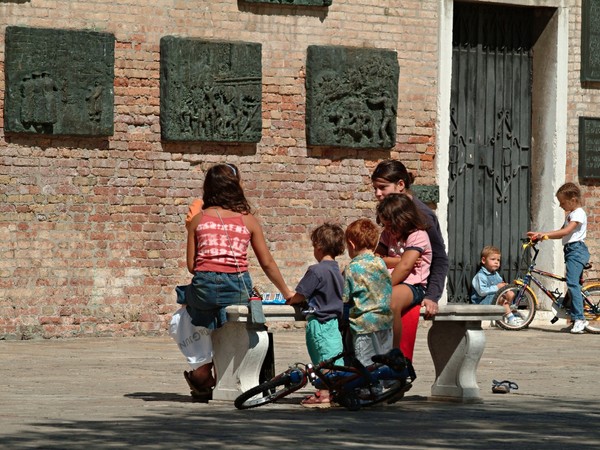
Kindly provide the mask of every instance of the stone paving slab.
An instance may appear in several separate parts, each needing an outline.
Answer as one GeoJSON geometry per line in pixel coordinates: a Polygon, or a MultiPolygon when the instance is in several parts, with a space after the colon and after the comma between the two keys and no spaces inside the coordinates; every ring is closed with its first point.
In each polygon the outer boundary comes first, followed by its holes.
{"type": "MultiPolygon", "coordinates": [[[[298,405],[302,397],[311,391],[306,389],[276,404],[240,412],[230,404],[192,402],[182,375],[186,365],[173,342],[166,337],[116,338],[88,338],[41,341],[0,341],[0,448],[81,449],[139,448],[150,449],[177,448],[312,448],[509,449],[533,448],[548,449],[600,449],[600,390],[596,387],[599,377],[600,335],[572,335],[559,332],[560,326],[544,326],[518,332],[509,332],[494,328],[486,330],[487,347],[479,366],[478,377],[484,403],[463,405],[426,401],[435,375],[427,347],[427,328],[419,329],[414,362],[418,377],[412,390],[397,404],[351,412],[341,408],[309,410],[298,405]],[[490,393],[493,378],[518,382],[519,390],[505,395],[490,393]]],[[[276,368],[279,372],[295,361],[308,362],[303,331],[277,331],[275,335],[276,368]]]]}

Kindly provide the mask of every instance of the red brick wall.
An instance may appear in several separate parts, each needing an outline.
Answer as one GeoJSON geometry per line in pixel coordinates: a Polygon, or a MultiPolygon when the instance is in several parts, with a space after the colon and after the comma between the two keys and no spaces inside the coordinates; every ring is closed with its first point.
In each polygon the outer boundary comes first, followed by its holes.
{"type": "MultiPolygon", "coordinates": [[[[579,117],[587,117],[600,118],[600,90],[597,85],[593,86],[584,86],[580,80],[581,54],[581,1],[570,0],[569,5],[569,50],[568,99],[567,148],[566,181],[578,182],[579,146],[579,117]]],[[[588,216],[588,232],[586,242],[590,250],[591,258],[594,268],[590,275],[600,276],[600,218],[600,199],[598,193],[599,182],[586,182],[582,186],[584,206],[588,216]]]]}
{"type": "MultiPolygon", "coordinates": [[[[4,83],[0,83],[0,338],[62,337],[81,335],[129,335],[165,332],[168,320],[175,309],[173,286],[186,283],[184,215],[191,198],[200,196],[204,169],[217,162],[231,161],[241,168],[245,189],[262,222],[269,245],[291,288],[313,260],[308,234],[315,225],[330,219],[346,224],[361,216],[373,217],[374,200],[368,178],[372,169],[382,158],[401,158],[418,176],[418,184],[436,184],[434,168],[437,78],[437,0],[395,2],[335,0],[330,8],[294,8],[251,5],[233,0],[210,1],[156,0],[67,1],[35,0],[25,3],[0,3],[0,79],[4,78],[4,31],[8,25],[97,30],[115,34],[115,133],[108,140],[17,137],[6,138],[3,128],[4,83]],[[159,121],[159,40],[165,35],[262,43],[263,59],[263,138],[257,146],[225,146],[161,143],[159,121]],[[397,146],[391,151],[307,149],[305,137],[305,62],[307,46],[314,44],[397,49],[400,67],[397,146]]],[[[251,272],[259,287],[267,291],[274,290],[253,260],[251,272]]]]}

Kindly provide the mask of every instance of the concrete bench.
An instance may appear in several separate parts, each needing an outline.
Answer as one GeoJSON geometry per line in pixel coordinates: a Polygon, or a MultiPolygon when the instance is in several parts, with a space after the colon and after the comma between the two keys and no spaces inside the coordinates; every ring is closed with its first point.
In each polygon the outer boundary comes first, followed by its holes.
{"type": "MultiPolygon", "coordinates": [[[[476,375],[477,367],[485,347],[485,336],[482,327],[482,320],[501,320],[504,310],[501,306],[474,305],[453,304],[455,305],[440,305],[438,313],[433,320],[428,335],[428,346],[433,360],[436,378],[431,390],[431,400],[451,401],[468,403],[481,401],[476,375]]],[[[213,401],[232,401],[243,392],[259,384],[259,375],[269,348],[269,336],[265,325],[254,325],[248,322],[248,309],[244,304],[226,307],[228,322],[212,334],[214,355],[213,360],[217,377],[217,383],[213,392],[213,401]]],[[[268,323],[285,322],[291,323],[305,320],[299,309],[288,305],[263,305],[263,310],[268,323]]]]}
{"type": "MultiPolygon", "coordinates": [[[[213,361],[217,378],[217,382],[213,392],[213,401],[232,401],[245,391],[259,384],[259,377],[262,366],[269,349],[269,336],[265,325],[256,325],[249,322],[248,317],[248,308],[244,305],[233,305],[226,308],[227,320],[224,326],[212,332],[213,350],[213,361]]],[[[293,322],[305,320],[298,308],[288,305],[263,305],[263,311],[268,323],[279,322],[293,322]]]]}
{"type": "MultiPolygon", "coordinates": [[[[428,334],[428,346],[434,363],[436,379],[431,389],[431,400],[451,401],[469,403],[481,402],[480,392],[476,376],[476,371],[485,347],[485,335],[481,325],[483,320],[501,320],[504,312],[503,306],[481,305],[450,304],[440,305],[438,314],[433,318],[431,327],[428,334]]],[[[423,316],[424,309],[420,312],[423,316]]]]}

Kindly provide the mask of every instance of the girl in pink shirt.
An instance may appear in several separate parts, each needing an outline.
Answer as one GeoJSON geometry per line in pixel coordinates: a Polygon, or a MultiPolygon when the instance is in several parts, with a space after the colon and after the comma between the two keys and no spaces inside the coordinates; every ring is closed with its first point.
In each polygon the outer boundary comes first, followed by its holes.
{"type": "Polygon", "coordinates": [[[202,210],[191,215],[186,222],[187,234],[187,268],[193,276],[192,283],[185,290],[185,299],[181,301],[185,306],[195,326],[205,328],[204,332],[198,334],[205,337],[202,355],[186,355],[193,370],[183,372],[193,394],[202,395],[210,392],[215,383],[212,371],[212,345],[210,331],[223,325],[226,320],[225,307],[232,304],[247,304],[252,288],[252,282],[248,272],[247,249],[251,246],[262,269],[269,279],[287,300],[294,295],[285,282],[267,246],[261,226],[254,216],[244,193],[238,168],[232,164],[217,164],[207,171],[203,187],[202,210]]]}
{"type": "MultiPolygon", "coordinates": [[[[422,302],[424,298],[431,265],[432,253],[430,241],[427,232],[427,223],[410,197],[400,193],[387,195],[377,206],[377,222],[385,227],[380,240],[385,243],[388,248],[388,254],[400,257],[400,261],[394,268],[392,272],[392,282],[393,288],[391,306],[394,312],[405,310],[422,302]]],[[[402,322],[394,319],[393,332],[393,341],[396,345],[400,342],[402,333],[402,322]]]]}

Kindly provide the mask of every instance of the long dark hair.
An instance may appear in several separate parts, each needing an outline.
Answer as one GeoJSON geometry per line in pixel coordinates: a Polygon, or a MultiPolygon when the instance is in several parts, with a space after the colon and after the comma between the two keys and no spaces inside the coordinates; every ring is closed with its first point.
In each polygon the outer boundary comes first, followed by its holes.
{"type": "Polygon", "coordinates": [[[206,174],[203,186],[203,210],[212,207],[219,207],[236,212],[243,213],[251,213],[252,210],[246,198],[242,187],[240,183],[241,180],[238,168],[232,164],[217,164],[209,169],[206,174]]]}
{"type": "Polygon", "coordinates": [[[406,189],[408,190],[414,181],[414,175],[408,172],[404,164],[396,160],[389,159],[380,162],[371,175],[371,180],[374,181],[377,179],[383,179],[396,185],[401,180],[403,181],[406,189]]]}
{"type": "Polygon", "coordinates": [[[411,198],[407,195],[403,193],[390,194],[381,200],[377,206],[377,223],[381,225],[385,222],[389,224],[390,231],[398,238],[404,242],[410,234],[417,230],[426,230],[428,227],[426,220],[420,212],[411,198]]]}

